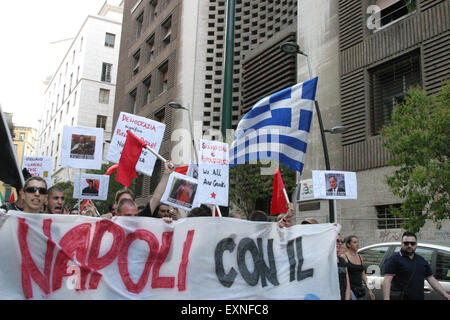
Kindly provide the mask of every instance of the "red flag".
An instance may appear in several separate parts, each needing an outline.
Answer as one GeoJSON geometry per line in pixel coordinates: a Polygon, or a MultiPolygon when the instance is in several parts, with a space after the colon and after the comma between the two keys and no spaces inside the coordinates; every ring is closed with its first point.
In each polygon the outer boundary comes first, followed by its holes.
{"type": "Polygon", "coordinates": [[[15,197],[14,192],[12,192],[9,200],[9,203],[14,203],[15,201],[15,197]]]}
{"type": "Polygon", "coordinates": [[[274,173],[273,192],[271,204],[271,212],[270,210],[271,215],[274,215],[287,212],[287,204],[285,196],[283,191],[285,188],[279,169],[277,167],[275,174],[274,173]]]}
{"type": "Polygon", "coordinates": [[[137,137],[131,132],[127,129],[127,136],[122,152],[119,162],[115,179],[124,186],[129,187],[131,183],[132,179],[137,177],[136,170],[136,165],[139,159],[142,150],[146,145],[142,140],[137,137]]]}
{"type": "Polygon", "coordinates": [[[221,217],[222,216],[219,211],[217,206],[215,206],[215,217],[221,217]]]}
{"type": "Polygon", "coordinates": [[[176,167],[174,170],[174,171],[184,175],[186,175],[188,170],[188,166],[183,166],[179,167],[176,167]]]}

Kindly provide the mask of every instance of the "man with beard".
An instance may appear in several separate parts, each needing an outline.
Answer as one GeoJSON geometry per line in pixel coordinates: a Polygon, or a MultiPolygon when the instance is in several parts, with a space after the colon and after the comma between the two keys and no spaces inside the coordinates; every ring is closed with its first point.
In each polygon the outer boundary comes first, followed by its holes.
{"type": "Polygon", "coordinates": [[[63,212],[65,201],[65,197],[64,190],[58,187],[54,186],[48,189],[47,206],[47,212],[53,214],[63,214],[63,212]]]}
{"type": "Polygon", "coordinates": [[[417,246],[417,238],[414,233],[407,231],[402,236],[401,249],[398,253],[394,253],[391,257],[388,258],[385,264],[385,272],[383,286],[383,295],[385,300],[389,300],[393,297],[391,291],[391,284],[394,293],[399,293],[396,299],[405,300],[424,300],[424,279],[426,279],[433,289],[448,300],[450,300],[450,296],[442,287],[432,274],[432,270],[428,262],[421,256],[415,253],[417,246]]]}

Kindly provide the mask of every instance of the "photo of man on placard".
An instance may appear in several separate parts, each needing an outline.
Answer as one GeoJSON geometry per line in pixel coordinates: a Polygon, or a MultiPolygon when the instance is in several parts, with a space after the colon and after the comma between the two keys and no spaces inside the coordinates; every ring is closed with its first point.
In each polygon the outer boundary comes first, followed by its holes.
{"type": "Polygon", "coordinates": [[[327,190],[326,195],[329,196],[344,196],[346,195],[345,184],[345,179],[344,174],[330,173],[325,175],[327,190]]]}
{"type": "Polygon", "coordinates": [[[191,182],[187,180],[176,178],[174,178],[167,201],[180,205],[187,208],[192,208],[193,201],[195,197],[195,195],[197,188],[197,184],[191,182]]]}
{"type": "Polygon", "coordinates": [[[85,159],[94,159],[95,151],[95,146],[96,136],[88,136],[84,135],[72,134],[71,143],[70,154],[70,158],[85,159]]]}
{"type": "Polygon", "coordinates": [[[88,186],[84,188],[83,187],[82,194],[84,196],[98,196],[99,192],[98,188],[100,181],[98,180],[91,179],[87,179],[88,186]]]}

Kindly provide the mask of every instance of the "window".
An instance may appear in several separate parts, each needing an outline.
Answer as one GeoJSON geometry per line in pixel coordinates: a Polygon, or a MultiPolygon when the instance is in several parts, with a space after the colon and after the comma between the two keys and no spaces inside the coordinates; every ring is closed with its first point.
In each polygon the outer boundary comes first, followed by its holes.
{"type": "Polygon", "coordinates": [[[70,76],[69,91],[69,95],[71,92],[72,88],[73,76],[73,72],[70,76]]]}
{"type": "Polygon", "coordinates": [[[170,17],[164,21],[162,25],[162,31],[164,35],[163,38],[163,46],[165,46],[169,44],[171,39],[170,40],[171,34],[171,17],[170,17]]]}
{"type": "Polygon", "coordinates": [[[138,17],[136,20],[136,38],[137,40],[140,36],[142,32],[143,22],[143,11],[138,17]]]}
{"type": "Polygon", "coordinates": [[[111,78],[112,64],[107,63],[103,63],[102,68],[102,70],[101,81],[106,82],[111,82],[111,78]]]}
{"type": "Polygon", "coordinates": [[[81,52],[82,51],[83,43],[83,37],[81,37],[80,42],[80,46],[79,51],[81,52]]]}
{"type": "Polygon", "coordinates": [[[157,16],[158,15],[157,8],[158,1],[156,0],[152,0],[148,3],[150,3],[150,18],[152,22],[157,16]]]}
{"type": "Polygon", "coordinates": [[[435,276],[437,280],[442,281],[442,280],[446,281],[450,281],[450,255],[448,252],[442,251],[438,250],[440,251],[437,251],[435,276]]]}
{"type": "Polygon", "coordinates": [[[60,150],[59,149],[60,134],[58,132],[56,147],[56,151],[60,150]]]}
{"type": "Polygon", "coordinates": [[[393,108],[398,104],[402,103],[410,87],[413,86],[421,85],[420,60],[420,55],[418,51],[414,52],[388,62],[369,71],[370,75],[370,98],[371,132],[374,135],[378,135],[382,127],[389,124],[393,108]]]}
{"type": "Polygon", "coordinates": [[[401,226],[404,221],[404,219],[395,217],[391,211],[391,208],[398,208],[402,205],[400,204],[393,204],[389,205],[383,205],[375,206],[375,207],[377,214],[377,221],[378,229],[390,229],[401,228],[401,226]]]}
{"type": "Polygon", "coordinates": [[[137,88],[133,89],[129,94],[129,95],[132,108],[134,115],[136,112],[136,102],[137,88]]]}
{"type": "Polygon", "coordinates": [[[108,104],[109,102],[110,90],[104,89],[100,89],[99,92],[99,103],[108,104]]]}
{"type": "Polygon", "coordinates": [[[66,113],[68,113],[70,108],[70,101],[68,101],[67,104],[66,113]]]}
{"type": "Polygon", "coordinates": [[[24,141],[25,139],[25,133],[20,133],[19,136],[19,141],[24,141]]]}
{"type": "Polygon", "coordinates": [[[145,89],[145,104],[146,104],[150,103],[151,99],[151,76],[148,76],[143,82],[145,89]]]}
{"type": "Polygon", "coordinates": [[[382,271],[383,269],[381,265],[380,267],[380,265],[382,261],[384,256],[390,247],[386,246],[384,247],[377,247],[366,250],[363,252],[361,252],[364,261],[363,266],[366,271],[368,266],[375,265],[379,266],[382,271]]]}
{"type": "Polygon", "coordinates": [[[106,129],[106,125],[107,117],[108,116],[98,115],[97,116],[96,128],[101,128],[106,129]]]}
{"type": "Polygon", "coordinates": [[[133,76],[137,74],[139,72],[139,68],[140,62],[139,64],[140,58],[140,50],[138,50],[133,56],[134,62],[134,66],[132,72],[133,76]]]}
{"type": "Polygon", "coordinates": [[[156,121],[160,122],[161,123],[165,123],[165,118],[166,120],[165,114],[165,110],[163,107],[163,109],[156,113],[155,116],[156,121]]]}
{"type": "Polygon", "coordinates": [[[416,10],[417,5],[415,0],[377,0],[374,4],[380,8],[380,25],[384,26],[416,10]]]}
{"type": "Polygon", "coordinates": [[[154,55],[154,34],[150,36],[146,42],[148,47],[148,50],[147,63],[151,61],[154,55]]]}
{"type": "Polygon", "coordinates": [[[161,75],[161,80],[162,78],[160,89],[160,93],[162,93],[168,90],[168,62],[165,62],[159,69],[159,71],[161,75]]]}
{"type": "Polygon", "coordinates": [[[107,47],[114,48],[115,42],[115,34],[107,33],[106,33],[105,38],[105,46],[107,47]]]}

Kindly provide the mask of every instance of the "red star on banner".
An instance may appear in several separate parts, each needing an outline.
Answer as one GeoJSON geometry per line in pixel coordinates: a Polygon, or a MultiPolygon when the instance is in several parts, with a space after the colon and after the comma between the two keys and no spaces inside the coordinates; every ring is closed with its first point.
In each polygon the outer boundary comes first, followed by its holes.
{"type": "Polygon", "coordinates": [[[213,192],[212,194],[211,192],[211,197],[215,199],[216,198],[216,194],[213,192]]]}

